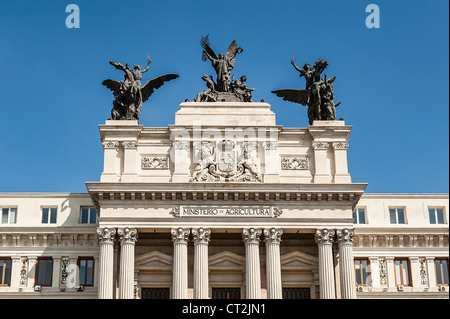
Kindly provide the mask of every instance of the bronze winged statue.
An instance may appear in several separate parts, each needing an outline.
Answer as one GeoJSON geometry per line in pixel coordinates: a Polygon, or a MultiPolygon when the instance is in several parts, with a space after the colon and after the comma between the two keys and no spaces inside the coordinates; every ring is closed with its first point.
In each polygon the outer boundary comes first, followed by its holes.
{"type": "Polygon", "coordinates": [[[313,67],[306,63],[301,69],[295,63],[295,58],[290,62],[300,74],[299,77],[305,77],[306,83],[305,89],[288,89],[271,91],[273,93],[287,101],[303,105],[308,107],[308,117],[310,126],[316,120],[335,120],[336,116],[335,108],[341,103],[334,104],[333,83],[336,77],[333,77],[327,80],[325,74],[325,80],[322,79],[321,75],[324,70],[328,66],[328,62],[322,59],[318,60],[313,67]]]}
{"type": "Polygon", "coordinates": [[[142,78],[142,74],[148,71],[151,61],[150,57],[147,55],[148,60],[147,67],[143,71],[137,63],[132,70],[127,63],[125,65],[111,61],[109,63],[119,70],[122,70],[125,74],[123,82],[109,79],[102,82],[102,84],[112,91],[114,95],[113,107],[111,111],[111,116],[113,120],[139,120],[142,104],[148,100],[150,96],[166,82],[170,81],[179,77],[179,74],[167,74],[156,77],[148,81],[143,85],[141,85],[142,78]]]}

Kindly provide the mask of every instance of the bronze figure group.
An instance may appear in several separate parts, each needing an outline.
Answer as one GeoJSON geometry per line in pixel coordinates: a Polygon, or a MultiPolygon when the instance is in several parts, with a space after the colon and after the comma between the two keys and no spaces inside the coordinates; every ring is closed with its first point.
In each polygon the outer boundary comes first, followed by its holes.
{"type": "MultiPolygon", "coordinates": [[[[235,79],[231,72],[234,68],[237,55],[243,52],[242,48],[238,46],[235,40],[231,42],[225,54],[221,53],[217,55],[211,47],[209,41],[209,36],[201,38],[200,44],[203,49],[201,59],[205,62],[209,60],[216,73],[216,80],[210,75],[204,74],[201,78],[206,84],[206,90],[195,95],[194,102],[252,102],[252,92],[256,89],[248,87],[246,83],[247,79],[246,75],[242,75],[239,79],[235,79]]],[[[139,120],[142,104],[147,101],[153,93],[167,82],[179,77],[179,74],[167,74],[155,77],[141,86],[142,74],[148,71],[151,63],[151,58],[147,55],[148,60],[146,68],[142,70],[137,63],[132,70],[128,64],[123,64],[110,61],[111,65],[125,73],[123,82],[109,79],[101,82],[114,93],[113,107],[111,111],[111,120],[139,120]]],[[[336,120],[336,108],[341,102],[334,104],[334,95],[333,90],[335,77],[327,79],[326,73],[323,79],[322,74],[328,65],[327,61],[320,59],[311,67],[308,63],[301,68],[296,65],[295,58],[290,62],[298,72],[300,77],[304,77],[306,81],[306,89],[288,89],[271,91],[284,100],[300,104],[309,107],[307,112],[310,125],[317,120],[336,120]]]]}

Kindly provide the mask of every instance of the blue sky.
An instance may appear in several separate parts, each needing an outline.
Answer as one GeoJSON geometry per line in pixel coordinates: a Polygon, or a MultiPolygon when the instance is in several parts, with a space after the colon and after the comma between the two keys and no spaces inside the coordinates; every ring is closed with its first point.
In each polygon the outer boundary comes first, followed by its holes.
{"type": "Polygon", "coordinates": [[[185,99],[193,99],[204,87],[201,74],[214,74],[210,64],[201,61],[200,37],[209,33],[212,47],[218,52],[224,52],[234,38],[245,51],[238,56],[233,74],[247,74],[249,86],[257,89],[253,95],[255,102],[263,99],[270,104],[277,117],[277,124],[286,127],[307,127],[306,107],[284,101],[272,94],[272,90],[304,87],[304,82],[289,63],[294,55],[298,64],[313,63],[320,57],[328,61],[327,76],[337,76],[334,92],[337,100],[342,102],[337,111],[337,116],[353,127],[350,137],[348,153],[349,169],[353,182],[368,183],[367,193],[448,193],[449,189],[449,14],[449,2],[445,0],[416,1],[408,0],[380,0],[256,1],[176,0],[154,1],[16,0],[0,2],[0,90],[1,94],[0,139],[0,192],[86,192],[85,181],[99,181],[103,163],[103,155],[98,126],[111,116],[112,93],[100,84],[107,78],[121,80],[123,75],[108,64],[109,60],[125,63],[145,65],[147,52],[153,62],[143,81],[164,73],[178,73],[181,77],[160,88],[143,106],[140,123],[146,126],[164,127],[174,123],[174,114],[185,99]],[[379,5],[381,28],[369,30],[365,25],[367,5],[373,3],[379,5]],[[68,29],[65,24],[67,4],[76,3],[80,9],[80,29],[68,29]]]}

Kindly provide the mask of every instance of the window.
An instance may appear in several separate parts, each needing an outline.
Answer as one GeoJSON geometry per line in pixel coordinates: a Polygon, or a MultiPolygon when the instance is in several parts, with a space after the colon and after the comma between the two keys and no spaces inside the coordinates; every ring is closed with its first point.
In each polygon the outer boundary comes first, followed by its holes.
{"type": "Polygon", "coordinates": [[[429,210],[429,214],[430,224],[444,224],[444,213],[442,208],[430,208],[429,210]]]}
{"type": "Polygon", "coordinates": [[[52,258],[47,257],[45,258],[38,258],[36,266],[36,282],[35,280],[36,285],[47,286],[51,286],[52,284],[52,272],[53,262],[52,258]]]}
{"type": "Polygon", "coordinates": [[[10,285],[11,273],[11,259],[9,258],[0,258],[0,286],[8,286],[10,285]]]}
{"type": "Polygon", "coordinates": [[[356,285],[364,285],[364,286],[368,284],[368,279],[369,275],[368,266],[369,264],[368,259],[361,258],[357,258],[354,260],[355,270],[356,285]]]}
{"type": "Polygon", "coordinates": [[[410,275],[409,263],[408,259],[404,258],[395,258],[394,261],[395,268],[396,284],[398,286],[402,285],[403,286],[409,286],[410,284],[410,280],[409,273],[410,275]]]}
{"type": "Polygon", "coordinates": [[[96,224],[97,220],[97,217],[95,208],[91,207],[85,207],[81,208],[81,218],[80,223],[83,224],[96,224]]]}
{"type": "Polygon", "coordinates": [[[94,266],[94,259],[91,257],[80,257],[78,261],[79,273],[79,284],[85,286],[93,286],[94,266]]]}
{"type": "Polygon", "coordinates": [[[42,208],[42,223],[46,224],[51,223],[49,224],[54,224],[56,223],[57,213],[57,208],[42,208]]]}
{"type": "Polygon", "coordinates": [[[389,209],[390,217],[390,223],[393,224],[405,224],[405,216],[404,209],[402,208],[391,208],[389,209]]]}
{"type": "Polygon", "coordinates": [[[17,208],[2,208],[2,218],[1,223],[4,224],[14,224],[16,223],[17,213],[17,208]]]}
{"type": "Polygon", "coordinates": [[[310,288],[282,288],[282,299],[310,299],[310,288]]]}
{"type": "Polygon", "coordinates": [[[353,219],[354,219],[353,223],[356,224],[366,224],[365,217],[365,209],[363,208],[358,208],[353,211],[353,219]]]}
{"type": "Polygon", "coordinates": [[[170,288],[141,288],[141,299],[170,299],[170,288]]]}
{"type": "Polygon", "coordinates": [[[448,277],[449,271],[448,259],[446,258],[437,258],[435,259],[436,277],[436,281],[437,285],[448,285],[449,281],[448,277]]]}

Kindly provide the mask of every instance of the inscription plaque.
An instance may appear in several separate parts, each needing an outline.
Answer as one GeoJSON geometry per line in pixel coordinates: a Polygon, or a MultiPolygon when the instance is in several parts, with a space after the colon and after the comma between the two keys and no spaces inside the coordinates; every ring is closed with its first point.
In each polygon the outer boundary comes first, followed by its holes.
{"type": "Polygon", "coordinates": [[[170,214],[176,217],[265,217],[274,218],[280,216],[282,213],[281,208],[270,206],[202,206],[179,206],[172,208],[170,214]]]}

